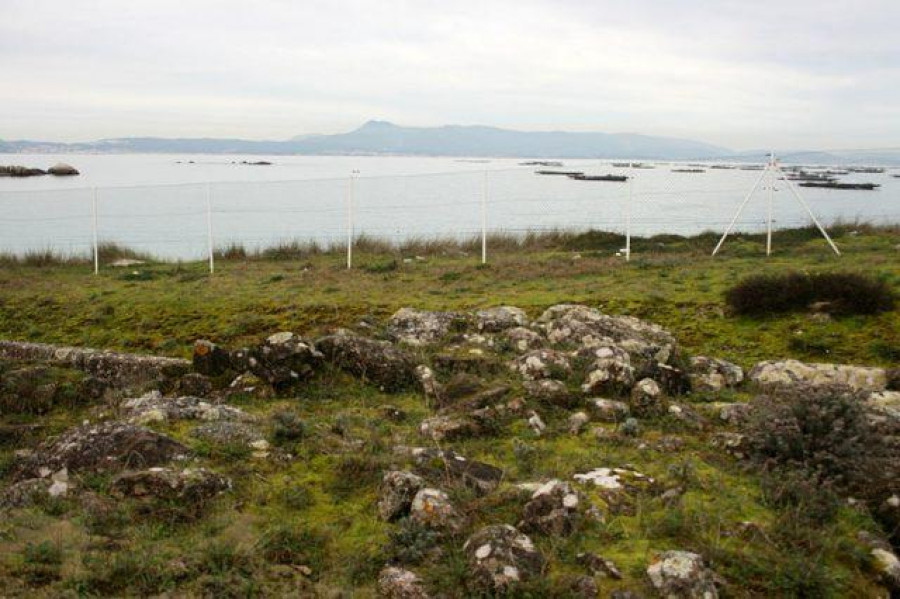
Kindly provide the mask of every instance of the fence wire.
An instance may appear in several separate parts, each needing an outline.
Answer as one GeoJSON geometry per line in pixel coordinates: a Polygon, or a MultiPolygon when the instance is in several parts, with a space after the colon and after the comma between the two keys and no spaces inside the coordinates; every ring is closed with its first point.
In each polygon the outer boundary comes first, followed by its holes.
{"type": "MultiPolygon", "coordinates": [[[[97,242],[117,244],[164,259],[193,260],[208,257],[211,231],[215,249],[237,244],[250,251],[292,242],[337,246],[347,242],[348,233],[396,243],[437,239],[466,240],[484,235],[597,230],[640,236],[663,234],[693,235],[707,231],[724,231],[761,173],[737,168],[716,170],[703,166],[657,163],[651,168],[618,167],[593,161],[570,161],[564,169],[581,171],[588,175],[622,175],[630,178],[625,182],[578,180],[562,175],[538,174],[534,168],[464,171],[397,176],[351,175],[343,178],[276,181],[197,183],[56,190],[0,191],[0,251],[15,255],[47,250],[64,255],[93,255],[95,221],[97,242]]],[[[900,223],[900,180],[889,173],[858,175],[883,185],[875,192],[799,188],[815,213],[826,226],[839,222],[900,223]]],[[[766,229],[768,194],[772,193],[775,229],[810,225],[809,216],[789,192],[784,181],[775,181],[774,188],[763,184],[734,225],[737,232],[760,232],[766,229]]]]}

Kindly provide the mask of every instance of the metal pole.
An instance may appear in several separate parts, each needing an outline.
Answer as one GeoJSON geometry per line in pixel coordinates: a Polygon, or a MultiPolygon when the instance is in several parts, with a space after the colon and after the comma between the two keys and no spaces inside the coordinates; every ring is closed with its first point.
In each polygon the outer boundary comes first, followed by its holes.
{"type": "Polygon", "coordinates": [[[625,254],[626,262],[630,262],[631,244],[631,212],[633,197],[634,170],[633,169],[629,171],[628,191],[628,196],[626,206],[626,241],[625,254]]]}
{"type": "Polygon", "coordinates": [[[767,225],[767,234],[766,255],[770,257],[772,248],[772,229],[773,215],[774,193],[774,188],[776,177],[774,167],[774,154],[771,155],[770,163],[767,167],[767,171],[769,171],[769,191],[768,202],[767,225]]]}
{"type": "Polygon", "coordinates": [[[207,223],[207,232],[208,252],[209,270],[210,274],[214,274],[214,243],[213,236],[212,213],[211,205],[212,203],[212,189],[211,183],[207,182],[206,187],[206,201],[207,223]]]}
{"type": "Polygon", "coordinates": [[[811,219],[836,255],[840,256],[841,254],[838,248],[814,214],[809,206],[796,189],[792,183],[779,168],[778,170],[782,175],[790,190],[798,201],[805,209],[811,219]]]}
{"type": "Polygon", "coordinates": [[[486,264],[487,260],[487,207],[488,185],[488,172],[486,168],[483,177],[481,212],[481,227],[482,237],[481,242],[482,248],[482,264],[486,264]]]}
{"type": "Polygon", "coordinates": [[[94,186],[92,196],[92,227],[94,274],[99,275],[99,258],[98,235],[98,190],[94,186]]]}
{"type": "Polygon", "coordinates": [[[348,181],[347,198],[347,269],[352,269],[352,250],[354,230],[353,215],[353,207],[354,185],[355,174],[359,171],[352,171],[348,181]]]}
{"type": "Polygon", "coordinates": [[[764,178],[768,174],[764,170],[758,179],[739,207],[734,217],[715,248],[712,253],[712,257],[716,255],[724,243],[727,237],[731,232],[747,204],[764,178]]]}

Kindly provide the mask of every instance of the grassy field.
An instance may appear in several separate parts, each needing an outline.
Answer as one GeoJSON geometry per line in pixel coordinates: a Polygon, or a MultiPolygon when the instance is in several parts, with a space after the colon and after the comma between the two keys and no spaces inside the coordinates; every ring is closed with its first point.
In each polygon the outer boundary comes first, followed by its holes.
{"type": "MultiPolygon", "coordinates": [[[[495,239],[489,264],[481,266],[474,247],[435,243],[395,251],[370,243],[357,253],[355,269],[346,270],[342,253],[298,249],[250,257],[234,249],[221,256],[211,277],[203,264],[150,263],[123,269],[106,267],[95,277],[88,263],[6,259],[0,266],[0,338],[80,345],[188,357],[195,339],[206,338],[229,347],[256,343],[274,331],[291,330],[310,337],[365,320],[381,325],[397,308],[460,310],[506,304],[522,307],[533,317],[557,302],[583,303],[613,314],[630,314],[668,327],[689,354],[727,358],[747,368],[759,360],[784,358],[886,365],[900,362],[900,319],[897,312],[832,319],[801,313],[759,319],[729,316],[722,299],[725,289],[748,274],[789,271],[866,271],[900,289],[900,230],[842,226],[834,234],[844,256],[835,258],[811,230],[777,233],[774,255],[766,259],[760,236],[732,239],[718,258],[709,257],[715,237],[637,239],[630,264],[613,255],[622,240],[606,234],[562,235],[520,243],[495,239]]],[[[376,574],[387,560],[397,557],[448,597],[468,596],[461,537],[429,541],[422,532],[379,521],[374,510],[381,473],[393,463],[392,446],[425,444],[416,424],[431,413],[417,390],[388,395],[335,369],[326,369],[295,393],[274,399],[242,398],[235,404],[269,423],[275,412],[289,410],[304,423],[302,438],[275,443],[295,458],[286,462],[251,459],[247,448],[210,446],[192,437],[185,423],[159,424],[158,429],[190,445],[203,464],[234,479],[235,489],[216,500],[199,520],[186,523],[163,514],[137,517],[127,501],[99,520],[64,502],[15,512],[0,524],[0,596],[116,595],[242,596],[308,594],[330,597],[373,597],[376,574]],[[407,420],[394,423],[381,416],[385,403],[407,412],[407,420]]],[[[611,516],[569,538],[534,537],[550,564],[546,578],[520,590],[519,597],[571,596],[568,581],[583,571],[574,556],[591,550],[618,563],[624,580],[598,579],[602,597],[619,588],[648,593],[644,570],[658,550],[685,549],[701,553],[724,579],[723,594],[730,597],[876,597],[868,554],[855,538],[858,531],[878,529],[866,514],[844,507],[829,521],[812,522],[794,509],[767,502],[760,476],[710,446],[708,435],[665,420],[643,422],[639,439],[605,441],[566,433],[568,410],[540,408],[550,433],[536,438],[522,418],[507,422],[496,435],[454,442],[454,451],[502,467],[506,473],[502,490],[481,498],[450,484],[450,496],[469,518],[468,532],[498,522],[515,524],[525,500],[510,485],[625,464],[687,492],[674,508],[655,497],[640,498],[633,516],[611,516]],[[681,438],[677,450],[665,449],[671,436],[681,438]]],[[[60,406],[44,415],[3,414],[3,423],[40,424],[43,437],[110,409],[110,405],[60,406]]],[[[691,398],[695,402],[748,400],[744,391],[691,398]]],[[[7,473],[14,447],[0,444],[0,476],[7,473]]],[[[110,481],[99,476],[82,483],[102,496],[110,481]]],[[[522,390],[507,372],[494,375],[522,390]]]]}

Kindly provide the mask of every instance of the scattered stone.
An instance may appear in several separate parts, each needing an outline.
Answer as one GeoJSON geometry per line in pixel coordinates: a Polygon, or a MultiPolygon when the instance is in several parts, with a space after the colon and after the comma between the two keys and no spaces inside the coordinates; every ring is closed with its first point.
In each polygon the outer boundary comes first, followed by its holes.
{"type": "Polygon", "coordinates": [[[587,406],[593,418],[600,421],[614,423],[621,422],[629,415],[629,408],[627,404],[623,402],[601,398],[592,398],[587,400],[587,406]]]}
{"type": "Polygon", "coordinates": [[[637,382],[632,390],[630,398],[630,412],[640,417],[657,417],[666,413],[667,407],[660,388],[656,381],[646,378],[637,382]]]}
{"type": "Polygon", "coordinates": [[[540,334],[530,329],[523,327],[515,327],[505,331],[504,336],[515,352],[524,353],[530,350],[539,348],[544,344],[545,340],[540,334]]]}
{"type": "Polygon", "coordinates": [[[568,586],[569,588],[570,596],[585,599],[596,599],[599,594],[599,590],[595,581],[592,577],[583,575],[574,578],[568,586]]]}
{"type": "Polygon", "coordinates": [[[589,486],[606,505],[611,513],[618,514],[632,515],[634,510],[634,497],[639,494],[657,492],[657,485],[654,479],[635,470],[628,468],[609,468],[605,467],[595,469],[586,473],[575,474],[574,478],[576,482],[589,486]]]}
{"type": "Polygon", "coordinates": [[[576,557],[579,563],[586,567],[591,574],[595,576],[607,577],[616,580],[621,580],[623,577],[621,572],[613,561],[593,553],[579,553],[576,557]]]}
{"type": "Polygon", "coordinates": [[[392,521],[403,517],[408,514],[414,498],[419,491],[425,487],[425,480],[421,477],[410,472],[402,471],[390,471],[384,474],[379,493],[378,510],[379,515],[383,520],[392,521]]]}
{"type": "Polygon", "coordinates": [[[213,383],[208,377],[199,373],[189,373],[177,379],[174,389],[175,393],[182,396],[205,397],[209,397],[213,391],[213,383]]]}
{"type": "Polygon", "coordinates": [[[315,369],[321,362],[323,356],[312,343],[291,332],[279,332],[268,337],[263,344],[251,351],[247,360],[247,369],[276,388],[284,388],[311,377],[315,369]]]}
{"type": "Polygon", "coordinates": [[[718,419],[722,422],[736,426],[746,423],[750,415],[750,405],[746,403],[716,403],[709,406],[716,412],[718,419]]]}
{"type": "Polygon", "coordinates": [[[400,308],[389,320],[387,327],[388,333],[397,341],[413,346],[422,346],[434,343],[447,336],[456,322],[462,320],[462,315],[451,312],[436,312],[422,311],[410,308],[400,308]]]}
{"type": "Polygon", "coordinates": [[[475,311],[475,323],[479,332],[492,332],[494,333],[517,327],[525,327],[528,323],[528,319],[525,311],[519,308],[510,306],[502,306],[483,310],[475,311]]]}
{"type": "Polygon", "coordinates": [[[673,419],[678,421],[683,425],[694,430],[702,428],[705,424],[704,419],[690,404],[672,403],[668,405],[667,412],[668,416],[673,419]]]}
{"type": "Polygon", "coordinates": [[[64,498],[70,495],[75,489],[74,485],[70,482],[67,469],[64,468],[45,477],[27,479],[13,484],[4,489],[0,495],[0,509],[23,508],[41,504],[51,499],[58,498],[64,498]]]}
{"type": "Polygon", "coordinates": [[[571,365],[568,358],[564,353],[554,350],[546,350],[541,349],[530,351],[514,360],[511,366],[512,370],[518,373],[527,381],[542,379],[556,378],[560,376],[566,376],[572,372],[571,365]]]}
{"type": "Polygon", "coordinates": [[[340,367],[354,375],[370,381],[385,391],[397,391],[408,387],[417,380],[415,363],[406,352],[385,341],[378,341],[357,335],[341,328],[336,334],[319,339],[316,343],[317,348],[327,357],[340,367]]]}
{"type": "Polygon", "coordinates": [[[570,407],[574,401],[574,397],[569,391],[564,382],[548,378],[539,380],[527,381],[523,384],[528,398],[543,403],[563,407],[570,407]]]}
{"type": "Polygon", "coordinates": [[[717,577],[704,566],[702,557],[694,553],[683,551],[666,551],[656,557],[655,561],[647,568],[647,574],[652,585],[661,596],[670,599],[717,599],[718,595],[715,583],[717,577]]]}
{"type": "Polygon", "coordinates": [[[463,547],[469,565],[472,590],[479,592],[503,592],[513,585],[533,579],[541,573],[545,563],[544,557],[534,546],[530,538],[509,525],[494,525],[483,528],[471,536],[466,542],[463,547]]]}
{"type": "Polygon", "coordinates": [[[568,536],[577,530],[582,518],[581,512],[584,508],[584,499],[568,483],[555,479],[546,483],[534,492],[529,502],[525,505],[522,520],[518,525],[521,530],[555,536],[568,536]]]}
{"type": "Polygon", "coordinates": [[[133,388],[159,385],[160,381],[168,379],[175,379],[189,372],[191,364],[188,360],[122,353],[76,347],[24,342],[0,341],[0,358],[8,360],[35,362],[44,362],[79,369],[117,388],[133,388]]]}
{"type": "Polygon", "coordinates": [[[728,388],[735,388],[744,381],[744,373],[741,367],[725,360],[702,356],[695,356],[690,359],[690,377],[693,388],[698,391],[715,392],[728,388]]]}
{"type": "Polygon", "coordinates": [[[547,430],[547,426],[541,418],[537,412],[532,411],[528,419],[528,424],[536,436],[540,436],[547,430]]]}
{"type": "Polygon", "coordinates": [[[85,425],[69,430],[54,440],[45,442],[28,458],[19,464],[16,479],[43,477],[45,473],[55,472],[65,468],[70,472],[105,471],[157,466],[185,456],[189,449],[175,440],[146,428],[122,422],[108,422],[97,425],[85,425]]]}
{"type": "Polygon", "coordinates": [[[590,420],[586,412],[576,412],[569,417],[568,422],[568,429],[571,435],[580,435],[590,420]]]}
{"type": "Polygon", "coordinates": [[[250,372],[245,372],[234,379],[229,385],[225,392],[225,396],[230,399],[239,396],[260,399],[271,399],[274,395],[273,388],[259,377],[250,372]]]}
{"type": "Polygon", "coordinates": [[[182,470],[165,467],[155,467],[144,470],[125,472],[114,478],[110,486],[110,492],[114,497],[183,502],[193,507],[200,508],[221,492],[231,489],[231,483],[229,479],[204,468],[187,468],[182,470]]]}
{"type": "Polygon", "coordinates": [[[198,373],[208,376],[219,376],[228,371],[231,366],[231,360],[228,352],[216,344],[208,340],[201,339],[194,342],[194,346],[192,362],[194,370],[198,373]]]}
{"type": "Polygon", "coordinates": [[[411,571],[395,567],[387,567],[380,572],[377,585],[379,597],[386,599],[429,599],[424,583],[418,575],[411,571]]]}
{"type": "Polygon", "coordinates": [[[619,428],[619,431],[624,435],[628,437],[636,437],[640,435],[641,431],[640,422],[635,418],[628,416],[619,428]]]}
{"type": "Polygon", "coordinates": [[[482,428],[476,422],[469,418],[453,416],[440,415],[424,419],[420,425],[419,430],[420,434],[437,442],[448,441],[453,441],[477,436],[483,433],[482,428]]]}
{"type": "Polygon", "coordinates": [[[729,455],[738,459],[745,459],[749,454],[749,449],[747,445],[747,439],[745,435],[739,433],[729,432],[720,432],[713,435],[710,440],[711,446],[722,450],[729,455]]]}
{"type": "Polygon", "coordinates": [[[453,534],[459,532],[462,528],[464,523],[463,519],[450,501],[447,494],[437,489],[429,488],[423,488],[415,495],[410,508],[410,519],[430,529],[453,534]]]}
{"type": "Polygon", "coordinates": [[[880,368],[820,363],[808,364],[795,360],[785,360],[783,361],[765,361],[758,364],[752,369],[749,375],[750,380],[761,386],[802,384],[813,386],[845,385],[856,391],[868,391],[875,392],[884,391],[887,386],[887,374],[884,368],[880,368]]]}
{"type": "Polygon", "coordinates": [[[140,397],[125,400],[121,406],[123,416],[130,422],[143,425],[158,422],[189,420],[220,421],[218,420],[249,421],[254,419],[241,409],[223,404],[212,404],[198,397],[165,398],[157,391],[153,391],[140,397]]]}
{"type": "Polygon", "coordinates": [[[427,448],[413,448],[408,451],[419,465],[436,476],[445,475],[462,482],[474,490],[482,494],[490,493],[498,487],[503,477],[503,470],[492,465],[474,460],[470,460],[452,451],[427,448]]]}
{"type": "Polygon", "coordinates": [[[667,394],[672,395],[681,395],[689,393],[692,388],[692,382],[690,377],[684,370],[667,364],[663,364],[655,362],[649,362],[645,369],[645,376],[656,381],[667,394]]]}
{"type": "Polygon", "coordinates": [[[248,423],[224,420],[210,422],[195,428],[190,432],[193,437],[219,445],[235,445],[265,451],[268,446],[267,442],[263,448],[255,447],[261,441],[265,442],[265,435],[256,427],[248,423]]]}
{"type": "Polygon", "coordinates": [[[592,363],[588,370],[588,374],[582,387],[582,391],[587,394],[611,392],[615,393],[631,389],[635,381],[635,370],[628,359],[613,357],[599,358],[592,363]]]}

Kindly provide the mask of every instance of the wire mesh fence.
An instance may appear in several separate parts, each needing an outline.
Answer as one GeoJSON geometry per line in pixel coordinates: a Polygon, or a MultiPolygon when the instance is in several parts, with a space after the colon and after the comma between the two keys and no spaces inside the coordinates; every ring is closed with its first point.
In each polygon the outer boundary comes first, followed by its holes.
{"type": "MultiPolygon", "coordinates": [[[[114,243],[157,258],[173,260],[208,259],[211,250],[240,245],[247,253],[292,242],[333,248],[355,243],[361,236],[396,245],[416,240],[476,240],[496,234],[515,236],[554,231],[574,232],[596,230],[646,237],[661,234],[694,235],[708,231],[724,231],[761,175],[758,169],[724,169],[658,164],[653,168],[587,163],[578,169],[588,175],[621,175],[626,181],[581,180],[558,174],[538,174],[534,168],[513,168],[396,176],[375,176],[351,173],[341,178],[282,181],[229,182],[30,191],[0,191],[0,252],[19,255],[33,251],[49,251],[66,256],[95,256],[97,244],[114,243]]],[[[876,192],[861,192],[818,189],[800,190],[823,224],[860,221],[878,224],[900,223],[900,180],[887,173],[876,192]]],[[[810,216],[788,191],[786,181],[766,179],[735,222],[735,231],[760,232],[767,227],[769,198],[773,207],[773,226],[778,229],[810,225],[810,216]]]]}

